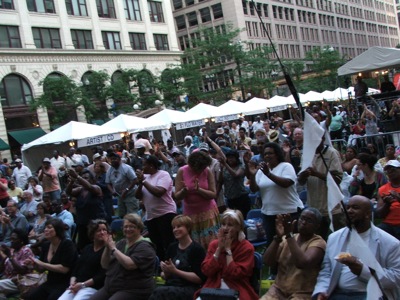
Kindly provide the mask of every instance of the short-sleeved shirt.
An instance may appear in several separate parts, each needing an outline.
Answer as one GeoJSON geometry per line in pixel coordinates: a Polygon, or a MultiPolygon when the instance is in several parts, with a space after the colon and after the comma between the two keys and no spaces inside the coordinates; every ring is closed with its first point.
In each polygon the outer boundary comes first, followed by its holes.
{"type": "Polygon", "coordinates": [[[343,119],[341,115],[337,115],[333,116],[333,114],[331,118],[331,123],[329,128],[330,128],[331,131],[337,131],[341,129],[342,125],[343,119]]]}
{"type": "MultiPolygon", "coordinates": [[[[137,177],[132,167],[124,163],[121,163],[119,167],[116,170],[113,166],[108,170],[106,174],[106,178],[105,182],[112,185],[115,190],[119,193],[122,193],[125,189],[130,187],[131,184],[137,177]]],[[[133,189],[129,192],[133,194],[133,189]]]]}
{"type": "MultiPolygon", "coordinates": [[[[284,240],[280,245],[278,251],[278,271],[275,284],[279,289],[289,295],[296,293],[309,293],[311,300],[311,295],[315,286],[320,269],[320,265],[311,266],[303,269],[297,268],[286,240],[284,240]]],[[[311,239],[300,245],[300,249],[304,254],[309,248],[316,247],[322,249],[325,253],[326,243],[318,234],[311,238],[311,239]]],[[[300,234],[295,234],[294,239],[298,240],[300,234]]]]}
{"type": "Polygon", "coordinates": [[[146,210],[147,216],[147,220],[159,217],[168,213],[176,213],[176,202],[172,199],[172,195],[173,183],[171,177],[168,172],[160,170],[152,175],[145,174],[145,181],[152,185],[152,186],[164,188],[166,191],[160,198],[152,194],[143,186],[142,190],[144,203],[146,210]]]}
{"type": "Polygon", "coordinates": [[[297,208],[304,208],[303,204],[300,199],[297,192],[296,187],[297,176],[293,167],[290,163],[282,162],[270,171],[271,173],[277,176],[286,178],[292,180],[293,184],[286,188],[282,187],[278,185],[270,179],[259,169],[256,174],[255,179],[258,186],[262,200],[262,213],[266,215],[273,215],[297,212],[297,208]]]}
{"type": "MultiPolygon", "coordinates": [[[[197,242],[193,241],[189,246],[184,249],[180,249],[177,242],[170,244],[167,249],[166,255],[166,259],[171,259],[175,265],[177,269],[186,272],[194,272],[204,282],[206,278],[201,271],[201,265],[206,255],[204,248],[199,244],[197,242]]],[[[188,281],[179,276],[173,275],[166,280],[166,285],[173,286],[197,286],[199,285],[188,281]]]]}
{"type": "MultiPolygon", "coordinates": [[[[23,246],[19,251],[15,251],[12,247],[10,250],[11,250],[11,255],[16,263],[20,265],[26,266],[26,272],[28,272],[33,269],[33,265],[30,262],[32,261],[29,259],[34,257],[34,255],[29,247],[25,246],[23,246]]],[[[6,258],[5,263],[5,269],[4,274],[7,278],[11,278],[22,273],[16,271],[13,264],[12,263],[9,258],[6,258]]]]}
{"type": "MultiPolygon", "coordinates": [[[[55,167],[50,166],[49,169],[46,170],[46,174],[47,173],[51,175],[51,177],[47,175],[43,175],[42,179],[42,183],[43,191],[46,192],[51,192],[55,191],[60,190],[60,187],[58,179],[58,173],[55,167]]],[[[39,177],[42,173],[42,170],[39,171],[39,177]]]]}
{"type": "MultiPolygon", "coordinates": [[[[383,222],[390,225],[399,226],[400,224],[400,202],[398,201],[393,201],[395,202],[391,203],[389,212],[387,216],[383,219],[383,222]]],[[[400,194],[400,188],[396,188],[392,186],[390,182],[389,182],[379,188],[379,194],[382,198],[390,194],[390,191],[395,191],[400,194]]]]}
{"type": "Polygon", "coordinates": [[[126,248],[127,242],[125,238],[116,244],[116,248],[131,258],[134,263],[138,266],[138,268],[130,270],[124,268],[115,257],[112,257],[108,268],[106,272],[105,288],[111,295],[119,291],[126,291],[133,294],[132,300],[135,294],[143,296],[144,294],[149,296],[154,287],[154,281],[153,276],[156,257],[155,250],[151,243],[145,240],[139,241],[137,242],[127,249],[126,248]]]}

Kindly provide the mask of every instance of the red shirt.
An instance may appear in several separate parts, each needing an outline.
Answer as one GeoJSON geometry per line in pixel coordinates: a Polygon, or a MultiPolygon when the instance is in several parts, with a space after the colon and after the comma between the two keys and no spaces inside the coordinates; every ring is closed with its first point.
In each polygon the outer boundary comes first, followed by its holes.
{"type": "MultiPolygon", "coordinates": [[[[383,220],[383,222],[387,224],[396,226],[400,226],[400,203],[399,201],[395,201],[390,205],[390,210],[388,214],[383,220]]],[[[379,188],[379,194],[382,198],[387,195],[390,194],[390,191],[395,191],[399,193],[400,193],[400,188],[393,188],[390,182],[379,188]]]]}

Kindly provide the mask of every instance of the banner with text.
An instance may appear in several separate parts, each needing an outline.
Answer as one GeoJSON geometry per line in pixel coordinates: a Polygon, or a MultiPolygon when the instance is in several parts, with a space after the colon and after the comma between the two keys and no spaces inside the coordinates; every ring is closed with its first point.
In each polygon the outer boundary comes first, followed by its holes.
{"type": "Polygon", "coordinates": [[[84,139],[78,140],[77,145],[78,143],[78,147],[86,147],[100,144],[110,142],[118,141],[122,138],[121,137],[120,133],[113,133],[115,134],[110,134],[97,136],[89,137],[84,139]]]}
{"type": "Polygon", "coordinates": [[[189,128],[201,126],[203,126],[205,123],[203,119],[202,120],[190,121],[175,124],[177,130],[179,130],[189,128]]]}

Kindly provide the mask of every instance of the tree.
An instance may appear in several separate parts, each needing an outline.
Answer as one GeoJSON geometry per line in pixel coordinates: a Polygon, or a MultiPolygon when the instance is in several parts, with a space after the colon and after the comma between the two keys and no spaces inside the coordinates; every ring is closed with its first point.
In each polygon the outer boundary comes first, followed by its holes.
{"type": "Polygon", "coordinates": [[[36,111],[39,107],[46,108],[49,112],[49,119],[51,126],[60,125],[66,123],[71,120],[71,114],[78,109],[84,108],[86,118],[90,119],[96,109],[92,102],[88,98],[84,97],[82,87],[78,86],[73,80],[65,76],[59,77],[47,77],[38,84],[43,87],[43,94],[40,96],[32,100],[30,104],[31,109],[36,111]]]}
{"type": "Polygon", "coordinates": [[[302,83],[298,88],[298,92],[307,92],[311,90],[322,92],[325,90],[333,90],[337,88],[339,82],[337,76],[337,69],[345,63],[345,58],[341,56],[339,52],[332,47],[326,46],[322,48],[315,47],[312,51],[306,53],[306,59],[309,63],[308,65],[311,70],[314,74],[301,82],[302,83]]]}

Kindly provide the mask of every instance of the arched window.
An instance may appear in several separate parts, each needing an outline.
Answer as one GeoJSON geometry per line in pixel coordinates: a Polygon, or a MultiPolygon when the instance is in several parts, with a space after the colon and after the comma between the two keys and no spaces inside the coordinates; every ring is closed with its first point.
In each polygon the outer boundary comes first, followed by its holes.
{"type": "Polygon", "coordinates": [[[139,72],[138,79],[139,92],[141,96],[147,95],[155,93],[154,83],[154,79],[152,75],[149,71],[145,70],[143,70],[139,72]]]}
{"type": "Polygon", "coordinates": [[[111,77],[111,83],[115,83],[122,75],[122,72],[118,70],[114,72],[111,77]]]}
{"type": "Polygon", "coordinates": [[[54,82],[59,79],[63,77],[64,75],[61,74],[56,72],[52,72],[46,76],[46,78],[43,83],[43,91],[45,94],[47,90],[48,91],[49,87],[50,89],[54,88],[53,85],[54,82]]]}
{"type": "Polygon", "coordinates": [[[18,106],[27,105],[32,99],[32,91],[29,84],[24,78],[19,75],[14,74],[10,74],[3,78],[0,84],[0,94],[1,102],[2,106],[18,106]]]}
{"type": "Polygon", "coordinates": [[[90,77],[93,72],[92,71],[88,71],[84,73],[81,78],[81,81],[84,86],[88,86],[90,83],[90,77]]]}

